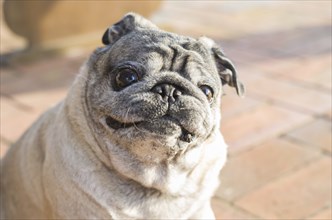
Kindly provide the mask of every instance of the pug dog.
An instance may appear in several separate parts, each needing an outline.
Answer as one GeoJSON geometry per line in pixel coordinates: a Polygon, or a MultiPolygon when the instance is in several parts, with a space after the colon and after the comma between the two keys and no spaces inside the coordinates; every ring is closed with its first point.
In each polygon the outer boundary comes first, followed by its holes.
{"type": "Polygon", "coordinates": [[[102,37],[103,47],[96,49],[82,67],[67,96],[64,100],[41,116],[12,147],[1,162],[1,217],[7,219],[215,219],[210,200],[219,184],[218,177],[226,159],[227,146],[219,131],[220,115],[220,100],[223,93],[222,86],[227,85],[235,88],[240,97],[244,92],[244,87],[239,81],[234,65],[211,39],[204,37],[197,39],[178,35],[161,30],[148,20],[134,13],[129,13],[120,21],[109,28],[102,37]]]}

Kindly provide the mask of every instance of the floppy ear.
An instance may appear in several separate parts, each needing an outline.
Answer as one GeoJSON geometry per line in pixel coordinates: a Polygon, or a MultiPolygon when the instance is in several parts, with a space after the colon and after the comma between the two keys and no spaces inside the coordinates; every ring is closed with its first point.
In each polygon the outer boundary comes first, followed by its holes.
{"type": "Polygon", "coordinates": [[[112,26],[107,29],[102,38],[102,42],[104,45],[108,45],[113,43],[115,42],[123,36],[127,34],[136,29],[159,29],[153,23],[139,15],[134,13],[127,13],[120,21],[116,23],[112,26]]]}
{"type": "Polygon", "coordinates": [[[237,93],[240,97],[243,97],[245,93],[245,88],[243,84],[238,80],[238,75],[234,65],[224,54],[221,49],[218,45],[216,45],[214,41],[208,38],[204,37],[203,37],[199,40],[206,46],[211,50],[213,58],[223,85],[227,84],[228,85],[235,88],[237,93]]]}
{"type": "Polygon", "coordinates": [[[238,80],[238,75],[234,65],[223,53],[220,48],[216,47],[213,47],[212,50],[217,67],[223,85],[226,84],[230,86],[235,88],[237,93],[240,97],[243,97],[245,93],[245,89],[243,84],[238,80]]]}

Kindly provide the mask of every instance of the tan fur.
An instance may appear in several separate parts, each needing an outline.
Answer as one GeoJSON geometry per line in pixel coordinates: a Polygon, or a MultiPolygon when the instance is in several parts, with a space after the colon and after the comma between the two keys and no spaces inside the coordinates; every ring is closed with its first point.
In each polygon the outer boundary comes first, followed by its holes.
{"type": "MultiPolygon", "coordinates": [[[[102,152],[95,152],[87,146],[96,144],[88,129],[87,123],[84,119],[84,112],[82,91],[84,87],[85,70],[82,75],[78,77],[66,100],[62,102],[44,114],[23,136],[10,150],[2,163],[1,184],[2,190],[2,216],[10,219],[29,218],[34,219],[65,218],[69,219],[122,218],[144,218],[144,214],[154,207],[158,210],[154,214],[160,218],[172,218],[177,214],[186,218],[214,217],[209,205],[209,199],[218,184],[218,174],[225,161],[226,151],[226,146],[221,136],[215,137],[213,141],[200,148],[194,149],[174,164],[153,166],[146,164],[140,164],[146,169],[141,173],[136,173],[145,186],[160,178],[160,188],[166,192],[170,192],[171,196],[152,198],[148,200],[139,200],[139,195],[132,198],[123,196],[118,190],[127,190],[119,185],[126,180],[116,180],[115,178],[123,179],[122,174],[114,174],[106,167],[107,159],[100,161],[99,156],[103,155],[102,152]],[[169,177],[160,176],[165,168],[169,173],[169,177]],[[136,203],[135,207],[127,209],[125,204],[136,203]],[[195,213],[199,208],[204,209],[203,213],[195,213]],[[191,196],[186,198],[186,194],[191,196]]],[[[118,161],[119,166],[127,167],[126,155],[119,155],[124,160],[118,161]]],[[[147,188],[144,193],[154,193],[147,188]]],[[[129,194],[134,189],[128,189],[129,194]]]]}
{"type": "MultiPolygon", "coordinates": [[[[122,91],[113,91],[106,81],[101,74],[110,62],[121,63],[123,59],[130,59],[130,50],[126,47],[132,40],[128,37],[122,40],[122,36],[114,35],[114,30],[126,36],[127,28],[137,28],[135,36],[154,36],[159,33],[167,39],[170,35],[159,30],[152,24],[135,14],[125,16],[121,29],[112,27],[105,34],[104,42],[112,45],[97,50],[84,65],[65,99],[57,105],[42,115],[11,148],[1,163],[1,218],[12,219],[215,219],[211,207],[210,200],[219,184],[219,173],[226,160],[227,146],[219,132],[221,84],[213,56],[208,53],[214,42],[206,39],[204,44],[189,38],[173,37],[175,39],[193,42],[194,48],[198,45],[203,55],[199,57],[197,52],[181,49],[183,54],[188,53],[193,60],[188,63],[187,71],[193,81],[206,77],[203,73],[197,73],[195,65],[204,65],[211,75],[210,81],[215,89],[214,104],[209,104],[201,90],[192,82],[173,70],[162,70],[160,74],[153,73],[163,64],[163,59],[152,53],[135,62],[142,64],[146,69],[145,81],[140,82],[122,91]],[[163,114],[154,109],[162,108],[164,104],[150,88],[165,80],[175,84],[189,93],[178,98],[171,106],[171,114],[178,118],[178,125],[173,124],[165,130],[162,126],[169,124],[161,120],[163,114]],[[113,129],[104,121],[109,115],[124,123],[134,121],[134,126],[127,128],[113,129]],[[181,128],[187,129],[195,135],[195,139],[185,141],[181,140],[181,128]],[[145,118],[155,130],[150,130],[144,123],[135,125],[135,120],[145,118]],[[130,105],[131,100],[140,100],[150,106],[130,105]],[[144,91],[138,96],[134,96],[136,91],[144,91]],[[150,116],[158,113],[161,116],[150,116]],[[149,32],[144,29],[144,24],[149,32]]],[[[227,61],[219,52],[221,66],[227,61]]],[[[234,86],[240,85],[233,74],[232,82],[234,86]]],[[[166,48],[169,41],[162,41],[161,47],[166,48]]],[[[133,46],[138,47],[139,37],[133,46]]],[[[171,56],[164,62],[170,62],[171,56]]],[[[225,72],[222,66],[221,75],[225,72]]],[[[140,47],[144,47],[144,41],[140,47]]]]}

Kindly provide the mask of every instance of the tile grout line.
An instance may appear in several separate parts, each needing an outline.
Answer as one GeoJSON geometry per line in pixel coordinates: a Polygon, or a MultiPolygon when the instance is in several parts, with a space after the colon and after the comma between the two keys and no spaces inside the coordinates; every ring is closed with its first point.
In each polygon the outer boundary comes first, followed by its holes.
{"type": "MultiPolygon", "coordinates": [[[[313,217],[322,212],[330,209],[331,207],[331,203],[330,205],[326,205],[324,206],[320,209],[308,215],[305,219],[308,219],[313,217]]],[[[324,220],[323,218],[322,220],[324,220]]]]}
{"type": "MultiPolygon", "coordinates": [[[[11,145],[12,143],[12,141],[11,141],[5,137],[0,134],[0,138],[1,142],[5,143],[3,144],[11,145]]],[[[1,148],[1,144],[0,146],[1,148]]]]}
{"type": "Polygon", "coordinates": [[[260,101],[264,101],[265,99],[265,103],[272,105],[294,112],[307,115],[310,116],[317,117],[320,115],[324,114],[326,112],[314,112],[310,110],[307,110],[295,104],[288,103],[283,101],[271,98],[265,97],[263,95],[255,94],[251,94],[251,97],[256,100],[260,101]]]}
{"type": "Polygon", "coordinates": [[[276,75],[279,73],[274,73],[276,74],[271,74],[272,77],[279,80],[282,80],[283,82],[292,83],[296,84],[296,85],[301,87],[305,89],[308,89],[323,93],[328,94],[328,95],[331,94],[331,88],[329,88],[323,85],[317,84],[319,83],[314,83],[302,81],[296,80],[298,79],[291,78],[287,78],[280,75],[276,75]]]}
{"type": "Polygon", "coordinates": [[[241,195],[238,196],[233,199],[233,202],[237,202],[238,201],[244,197],[256,191],[273,183],[284,179],[287,178],[292,175],[305,169],[309,166],[319,161],[326,156],[324,155],[317,155],[311,159],[300,164],[282,174],[276,177],[272,178],[266,182],[265,183],[259,184],[251,189],[250,191],[246,192],[241,195]]]}
{"type": "Polygon", "coordinates": [[[32,112],[33,111],[33,107],[30,106],[24,103],[23,103],[15,98],[15,97],[11,95],[6,93],[2,93],[0,96],[1,101],[2,99],[6,100],[10,103],[11,103],[12,106],[19,109],[20,110],[28,112],[32,112]]]}
{"type": "Polygon", "coordinates": [[[234,151],[228,153],[228,157],[231,158],[235,157],[242,154],[243,153],[251,151],[256,147],[261,144],[271,139],[278,138],[282,138],[282,136],[286,134],[286,132],[293,130],[302,126],[306,124],[312,122],[310,121],[314,120],[314,117],[311,117],[307,119],[297,123],[295,127],[295,125],[286,129],[286,130],[281,131],[267,137],[261,140],[256,143],[252,143],[241,149],[234,151]]]}
{"type": "Polygon", "coordinates": [[[319,154],[324,155],[332,158],[332,153],[327,150],[319,148],[314,146],[309,143],[306,142],[293,137],[289,136],[286,134],[285,134],[280,137],[280,138],[284,139],[290,142],[299,145],[300,143],[302,147],[303,145],[305,148],[317,153],[321,153],[319,154]]]}
{"type": "Polygon", "coordinates": [[[259,72],[261,71],[258,64],[247,63],[243,61],[240,62],[246,65],[247,65],[255,70],[258,70],[258,74],[257,72],[256,74],[264,78],[268,78],[265,76],[267,75],[272,78],[288,84],[295,85],[302,88],[311,90],[326,94],[331,94],[331,91],[332,89],[314,82],[309,82],[301,81],[293,78],[283,77],[284,76],[280,75],[280,71],[270,71],[266,70],[260,73],[259,72]]]}
{"type": "MultiPolygon", "coordinates": [[[[230,201],[226,200],[223,198],[219,196],[215,195],[214,197],[226,203],[231,206],[231,207],[236,209],[240,211],[248,214],[255,218],[259,219],[263,219],[263,218],[257,215],[256,214],[242,208],[243,207],[238,206],[233,202],[235,201],[230,201]]],[[[243,220],[252,220],[252,218],[248,219],[240,219],[243,220]]]]}

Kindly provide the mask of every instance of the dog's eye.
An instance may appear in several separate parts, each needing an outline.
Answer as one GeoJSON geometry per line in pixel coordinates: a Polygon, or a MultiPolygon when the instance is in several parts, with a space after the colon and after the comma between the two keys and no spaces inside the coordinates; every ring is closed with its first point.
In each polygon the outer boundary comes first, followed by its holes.
{"type": "Polygon", "coordinates": [[[120,89],[128,86],[132,84],[137,82],[139,80],[139,76],[137,72],[135,70],[128,68],[120,70],[119,71],[116,76],[115,79],[116,84],[120,89]]]}
{"type": "Polygon", "coordinates": [[[201,87],[200,85],[200,88],[206,96],[209,102],[212,102],[213,98],[213,94],[214,96],[212,88],[206,85],[202,85],[201,87]]]}

